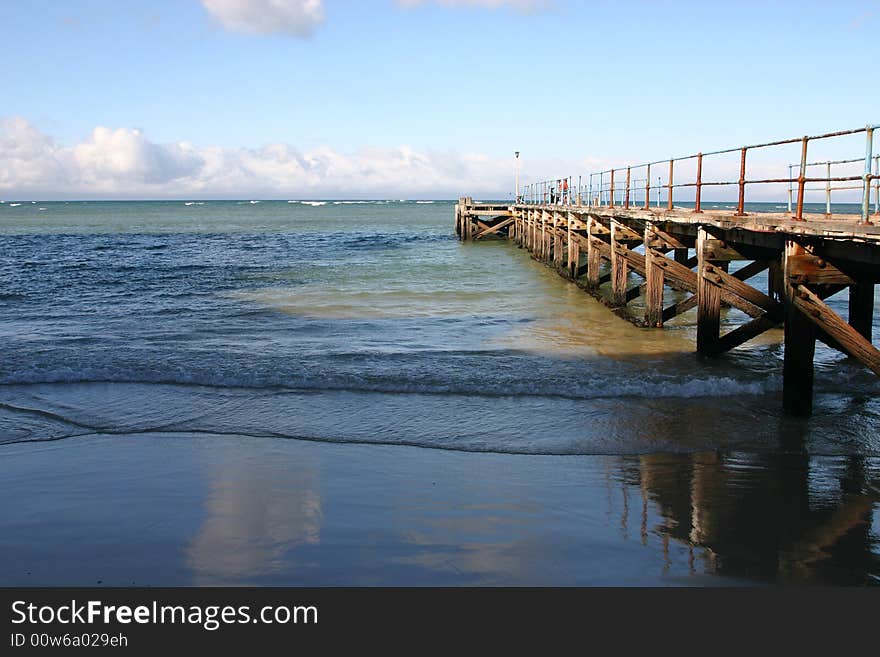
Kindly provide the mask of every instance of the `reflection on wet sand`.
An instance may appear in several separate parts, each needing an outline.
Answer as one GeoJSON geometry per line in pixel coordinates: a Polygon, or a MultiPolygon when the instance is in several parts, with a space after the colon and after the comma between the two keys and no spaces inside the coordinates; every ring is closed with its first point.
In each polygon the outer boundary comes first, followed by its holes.
{"type": "MultiPolygon", "coordinates": [[[[880,544],[871,519],[880,502],[880,463],[859,457],[811,457],[801,454],[710,453],[641,455],[606,459],[604,514],[596,514],[600,490],[581,490],[567,507],[499,501],[506,497],[516,501],[516,490],[495,490],[497,501],[480,508],[468,504],[439,515],[427,506],[413,504],[406,522],[418,528],[404,532],[401,539],[415,549],[397,562],[461,577],[479,584],[537,584],[549,578],[557,584],[654,581],[718,583],[757,582],[864,585],[880,583],[880,544]],[[576,525],[560,531],[551,519],[563,513],[576,525]],[[551,544],[554,536],[568,542],[565,546],[551,544]],[[608,562],[607,550],[619,551],[608,562]],[[601,518],[601,527],[590,526],[601,518]],[[637,544],[643,553],[632,551],[637,544]]],[[[462,483],[464,497],[487,498],[478,484],[462,483]]]]}
{"type": "Polygon", "coordinates": [[[702,453],[682,456],[646,455],[635,458],[624,469],[622,475],[628,486],[640,486],[664,518],[658,530],[665,536],[701,551],[701,572],[783,583],[818,583],[859,584],[876,583],[880,572],[877,537],[872,531],[872,514],[880,499],[878,464],[862,457],[810,457],[805,454],[702,453]]]}
{"type": "Polygon", "coordinates": [[[659,453],[613,457],[522,457],[444,453],[404,448],[344,447],[318,468],[314,457],[325,447],[292,444],[290,452],[274,447],[272,458],[250,459],[240,449],[213,461],[204,507],[206,518],[185,551],[195,584],[275,583],[280,584],[520,584],[715,583],[876,584],[880,579],[880,544],[873,518],[880,506],[880,459],[860,456],[810,456],[799,451],[757,453],[719,450],[686,454],[659,453]],[[382,464],[358,468],[368,451],[375,449],[382,464]]]}
{"type": "Polygon", "coordinates": [[[232,458],[213,464],[204,503],[205,519],[186,551],[196,586],[232,584],[289,569],[287,553],[297,545],[319,545],[322,519],[322,502],[318,486],[319,479],[315,465],[307,461],[288,463],[265,461],[253,462],[232,458]]]}

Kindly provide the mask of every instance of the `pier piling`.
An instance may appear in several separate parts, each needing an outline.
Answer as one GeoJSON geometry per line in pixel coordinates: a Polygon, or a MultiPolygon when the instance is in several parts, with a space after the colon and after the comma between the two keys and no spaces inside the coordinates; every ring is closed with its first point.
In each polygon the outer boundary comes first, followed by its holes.
{"type": "Polygon", "coordinates": [[[696,351],[705,356],[717,356],[775,328],[784,328],[783,407],[787,412],[803,416],[812,413],[815,345],[817,340],[853,358],[880,376],[880,351],[871,343],[875,285],[880,279],[880,229],[866,220],[872,189],[876,189],[875,207],[880,207],[879,175],[871,173],[871,161],[880,166],[870,147],[875,126],[736,148],[668,160],[668,179],[657,179],[657,190],[666,189],[667,203],[649,207],[651,170],[667,160],[591,174],[586,204],[579,196],[548,194],[557,187],[555,181],[525,185],[514,204],[474,203],[471,197],[462,197],[455,207],[455,231],[463,241],[499,237],[511,240],[635,324],[655,329],[696,308],[696,351]],[[810,141],[866,133],[866,156],[822,163],[827,178],[811,177],[806,147],[810,141]],[[788,178],[756,178],[748,175],[746,152],[787,144],[800,146],[800,164],[788,166],[788,178]],[[750,211],[744,199],[748,185],[788,183],[790,197],[797,182],[797,207],[784,212],[750,211]],[[739,178],[734,181],[715,181],[704,178],[704,160],[721,154],[739,154],[739,178]],[[859,214],[833,214],[830,199],[831,191],[860,189],[859,214]],[[709,207],[704,191],[717,185],[734,185],[739,195],[735,206],[709,207]],[[849,313],[845,321],[824,301],[844,289],[849,291],[849,313]],[[674,182],[675,162],[693,159],[696,163],[696,180],[674,182]],[[824,205],[820,212],[807,212],[805,194],[816,190],[808,185],[822,182],[824,205]],[[694,208],[673,205],[674,190],[695,188],[694,208]],[[728,331],[725,308],[743,312],[749,319],[728,331]],[[855,164],[865,167],[857,176],[833,172],[831,167],[855,164]],[[626,174],[621,203],[615,201],[615,174],[626,174]],[[766,294],[747,281],[767,271],[766,294]],[[664,296],[666,288],[685,294],[666,307],[664,296]],[[645,202],[632,201],[631,192],[644,182],[645,202]],[[644,301],[644,312],[630,311],[629,305],[640,296],[644,301]],[[643,280],[632,286],[631,274],[643,280]]]}

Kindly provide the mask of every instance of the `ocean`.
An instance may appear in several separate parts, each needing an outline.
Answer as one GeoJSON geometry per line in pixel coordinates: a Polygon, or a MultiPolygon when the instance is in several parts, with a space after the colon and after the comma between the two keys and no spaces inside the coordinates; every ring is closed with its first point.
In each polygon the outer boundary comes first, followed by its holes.
{"type": "MultiPolygon", "coordinates": [[[[460,243],[454,235],[452,201],[179,201],[137,202],[5,202],[0,205],[0,455],[3,461],[0,584],[93,583],[59,564],[90,562],[102,583],[185,583],[667,583],[774,582],[870,584],[880,582],[880,384],[872,373],[820,344],[817,348],[815,416],[797,420],[781,413],[782,335],[777,329],[715,360],[695,355],[695,312],[676,318],[662,331],[632,326],[506,240],[460,243]],[[144,562],[133,557],[139,533],[158,527],[169,534],[144,562]],[[151,503],[167,485],[174,489],[157,521],[151,503]],[[102,536],[115,548],[116,559],[94,560],[102,536]],[[207,566],[193,564],[199,548],[212,554],[207,566]],[[134,524],[125,531],[107,525],[124,517],[134,524]],[[370,540],[379,541],[370,561],[362,550],[370,540]],[[259,544],[249,558],[232,553],[259,544]],[[140,501],[126,513],[121,501],[140,501]]],[[[746,320],[737,310],[723,311],[727,328],[746,320]]],[[[830,300],[845,315],[846,295],[830,300]]]]}

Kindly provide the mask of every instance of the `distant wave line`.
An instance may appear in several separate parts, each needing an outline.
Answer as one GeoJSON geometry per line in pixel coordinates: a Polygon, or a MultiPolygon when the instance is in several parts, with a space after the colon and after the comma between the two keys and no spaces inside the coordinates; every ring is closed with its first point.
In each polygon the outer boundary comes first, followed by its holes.
{"type": "Polygon", "coordinates": [[[305,382],[292,385],[268,382],[262,384],[244,381],[203,381],[166,378],[144,379],[117,377],[77,378],[44,377],[25,380],[0,381],[0,388],[46,385],[119,384],[142,385],[163,385],[224,390],[235,389],[286,393],[290,394],[343,393],[394,395],[419,395],[449,397],[477,397],[491,399],[562,399],[574,401],[611,399],[706,398],[731,395],[757,395],[781,391],[781,383],[778,378],[772,376],[760,381],[742,382],[726,377],[714,380],[691,379],[678,383],[659,381],[646,384],[644,380],[634,381],[632,385],[610,387],[606,386],[594,391],[568,392],[549,390],[515,390],[508,384],[501,389],[481,389],[477,386],[444,387],[439,385],[403,384],[353,385],[347,382],[318,384],[305,382]],[[710,394],[706,394],[707,388],[712,388],[712,382],[716,384],[710,394]]]}

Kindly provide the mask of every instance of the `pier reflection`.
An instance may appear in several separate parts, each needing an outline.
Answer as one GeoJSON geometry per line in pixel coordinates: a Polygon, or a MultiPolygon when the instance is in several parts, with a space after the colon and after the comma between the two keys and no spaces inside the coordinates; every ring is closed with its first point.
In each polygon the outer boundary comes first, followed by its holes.
{"type": "Polygon", "coordinates": [[[593,585],[752,584],[766,583],[860,585],[880,583],[880,458],[862,455],[816,456],[796,449],[764,452],[728,450],[612,456],[507,456],[362,446],[333,449],[333,459],[322,458],[326,445],[268,441],[259,457],[249,454],[253,441],[210,452],[207,483],[200,501],[203,519],[185,549],[188,570],[195,584],[593,585]]]}
{"type": "MultiPolygon", "coordinates": [[[[880,497],[880,474],[876,461],[859,456],[818,457],[800,453],[731,453],[643,455],[628,459],[620,472],[625,487],[638,487],[642,495],[641,536],[645,545],[652,529],[660,536],[667,568],[671,563],[669,544],[671,539],[687,546],[690,572],[783,583],[876,584],[880,566],[876,533],[871,530],[880,497]],[[651,528],[649,506],[661,521],[651,528]]],[[[620,505],[622,524],[629,524],[633,505],[631,499],[620,505]]]]}

